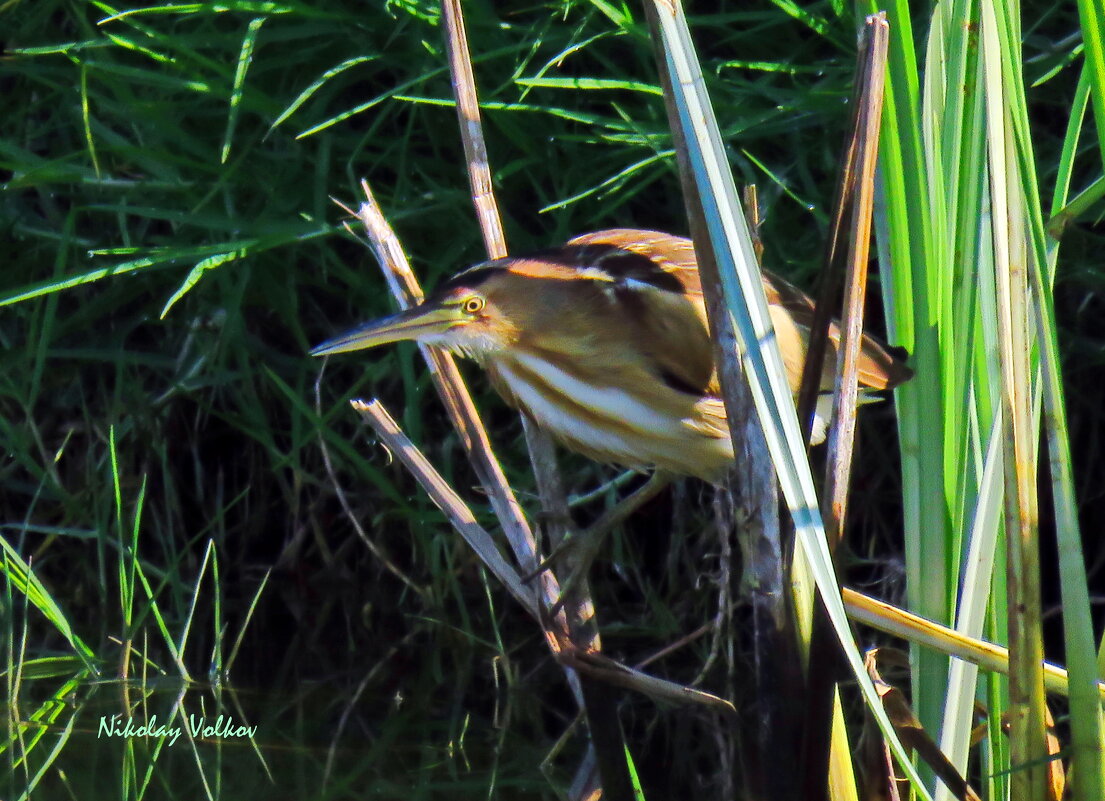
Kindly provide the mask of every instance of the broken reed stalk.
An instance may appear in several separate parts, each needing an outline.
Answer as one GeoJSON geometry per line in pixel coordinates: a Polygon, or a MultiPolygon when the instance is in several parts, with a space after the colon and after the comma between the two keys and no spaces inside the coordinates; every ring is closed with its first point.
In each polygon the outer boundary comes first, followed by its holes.
{"type": "MultiPolygon", "coordinates": [[[[899,688],[888,683],[880,676],[879,665],[883,659],[895,666],[908,668],[908,659],[897,649],[872,648],[865,654],[865,663],[869,676],[879,689],[880,698],[900,740],[915,753],[920,760],[927,764],[958,801],[982,801],[978,794],[941,750],[935,741],[913,712],[909,702],[899,688]]],[[[897,780],[891,765],[891,772],[886,775],[886,787],[893,787],[897,780]]]]}
{"type": "Polygon", "coordinates": [[[535,619],[541,619],[540,611],[533,593],[522,580],[520,573],[505,560],[488,532],[480,526],[472,512],[421,452],[406,436],[380,402],[376,400],[369,402],[354,400],[350,404],[374,430],[387,447],[416,478],[432,500],[491,572],[535,619]]]}
{"type": "Polygon", "coordinates": [[[853,97],[854,113],[837,188],[833,218],[798,396],[799,419],[804,437],[808,442],[828,341],[828,331],[839,292],[840,242],[849,210],[852,214],[845,282],[847,289],[841,325],[833,417],[828,438],[828,465],[822,510],[830,549],[835,547],[842,532],[854,434],[857,391],[856,368],[862,337],[864,304],[874,191],[873,177],[877,161],[889,34],[884,12],[867,18],[859,50],[856,87],[853,97]],[[833,433],[839,428],[848,435],[843,439],[833,433]]]}
{"type": "MultiPolygon", "coordinates": [[[[523,571],[531,571],[537,567],[536,543],[531,529],[491,447],[489,439],[451,354],[420,344],[420,350],[427,362],[437,391],[488,495],[494,511],[503,527],[515,557],[523,571]]],[[[422,299],[423,293],[394,232],[386,220],[366,180],[362,180],[361,185],[366,199],[353,214],[362,222],[389,286],[401,308],[408,308],[422,299]]],[[[559,597],[559,588],[551,576],[540,583],[545,602],[551,604],[559,597]]]]}

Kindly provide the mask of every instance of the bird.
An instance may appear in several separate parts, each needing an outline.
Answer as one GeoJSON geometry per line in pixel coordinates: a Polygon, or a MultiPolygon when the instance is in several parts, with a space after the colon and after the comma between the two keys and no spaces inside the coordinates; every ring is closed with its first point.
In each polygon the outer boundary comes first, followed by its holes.
{"type": "MultiPolygon", "coordinates": [[[[579,235],[557,248],[479,263],[448,278],[417,306],[356,327],[311,349],[311,356],[328,356],[410,339],[478,362],[505,403],[520,410],[568,448],[605,463],[719,481],[734,460],[693,245],[689,239],[657,231],[622,228],[579,235]]],[[[815,305],[809,296],[780,277],[763,270],[763,287],[792,393],[798,392],[815,305]]],[[[858,371],[861,400],[872,400],[871,393],[893,388],[913,375],[903,358],[866,332],[861,343],[858,371]]],[[[835,321],[829,328],[829,346],[822,373],[813,444],[823,440],[834,384],[835,351],[841,336],[835,321]]]]}

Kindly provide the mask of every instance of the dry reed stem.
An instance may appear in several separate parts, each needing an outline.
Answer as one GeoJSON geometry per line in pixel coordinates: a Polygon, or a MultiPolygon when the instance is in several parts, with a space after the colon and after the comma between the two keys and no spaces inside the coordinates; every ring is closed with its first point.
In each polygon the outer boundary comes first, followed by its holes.
{"type": "MultiPolygon", "coordinates": [[[[498,518],[503,526],[513,551],[523,570],[536,566],[535,540],[519,504],[505,477],[452,356],[442,351],[425,346],[419,346],[428,363],[435,384],[453,423],[461,437],[498,518]]],[[[401,308],[407,308],[422,300],[423,293],[394,232],[384,217],[367,181],[362,180],[361,185],[366,198],[355,214],[365,227],[387,281],[401,308]]]]}
{"type": "MultiPolygon", "coordinates": [[[[421,598],[425,600],[427,593],[426,589],[419,585],[391,560],[383,548],[370,538],[354,512],[345,492],[337,478],[328,446],[320,430],[318,442],[324,465],[334,491],[345,516],[350,522],[359,537],[373,555],[384,567],[421,598]]],[[[314,388],[315,412],[321,419],[321,384],[325,369],[325,363],[317,376],[314,388]]]]}
{"type": "Polygon", "coordinates": [[[843,535],[855,434],[858,391],[858,362],[863,336],[864,307],[874,199],[874,181],[883,104],[889,29],[884,11],[867,18],[864,34],[856,126],[849,153],[855,152],[855,169],[851,171],[854,183],[849,194],[854,198],[846,280],[845,306],[840,328],[834,392],[833,418],[829,429],[826,480],[822,498],[822,512],[827,543],[832,550],[843,535]]]}
{"type": "Polygon", "coordinates": [[[459,125],[467,163],[473,201],[488,255],[492,259],[502,258],[508,254],[501,220],[493,190],[491,174],[481,120],[473,70],[459,0],[442,0],[442,16],[446,47],[456,104],[459,125]]]}
{"type": "MultiPolygon", "coordinates": [[[[839,303],[842,241],[847,218],[850,222],[846,274],[842,279],[847,289],[840,329],[835,370],[834,405],[828,438],[825,481],[820,502],[826,544],[832,555],[842,535],[853,451],[858,387],[857,368],[863,333],[863,314],[873,195],[873,172],[877,157],[878,129],[881,116],[888,29],[885,17],[869,16],[858,49],[852,118],[834,204],[833,219],[798,397],[799,420],[808,451],[814,406],[820,388],[831,317],[839,303]]],[[[835,752],[832,743],[834,684],[839,678],[833,666],[809,674],[804,746],[805,794],[821,794],[821,777],[832,772],[832,765],[839,760],[847,761],[847,754],[835,752]]],[[[809,664],[840,665],[839,645],[826,617],[818,610],[809,647],[809,664]]]]}
{"type": "MultiPolygon", "coordinates": [[[[443,25],[461,136],[465,152],[472,197],[488,254],[491,259],[506,257],[507,249],[494,192],[479,110],[478,97],[459,0],[442,0],[443,25]]],[[[613,801],[629,801],[633,796],[632,782],[626,767],[624,739],[617,721],[617,709],[609,695],[593,685],[575,683],[573,674],[567,675],[579,700],[587,710],[591,741],[587,752],[596,754],[601,780],[587,757],[578,766],[573,786],[579,788],[577,798],[592,797],[596,792],[613,801]]],[[[565,524],[570,525],[566,496],[557,470],[550,438],[523,414],[523,426],[542,506],[550,521],[546,526],[553,541],[561,539],[565,524]]],[[[591,652],[602,648],[589,589],[585,580],[569,591],[559,590],[556,579],[551,570],[545,570],[538,579],[546,592],[565,593],[545,610],[568,635],[577,650],[591,652]]],[[[535,566],[538,560],[535,546],[527,556],[535,566]]]]}
{"type": "Polygon", "coordinates": [[[864,51],[861,47],[857,75],[856,90],[853,94],[853,112],[848,139],[834,197],[832,220],[819,285],[818,295],[810,328],[807,350],[797,401],[800,427],[808,450],[814,411],[819,390],[824,360],[827,350],[828,332],[838,295],[838,283],[836,276],[838,269],[840,244],[856,181],[855,177],[858,154],[858,132],[865,106],[860,90],[865,72],[863,68],[864,51]]]}
{"type": "MultiPolygon", "coordinates": [[[[464,147],[473,201],[488,255],[491,259],[507,256],[507,249],[493,189],[490,170],[479,112],[478,99],[459,0],[444,0],[442,8],[446,43],[462,141],[464,147]]],[[[542,507],[548,519],[546,525],[551,543],[559,543],[570,524],[566,496],[556,466],[551,439],[523,414],[523,427],[542,507]]],[[[606,791],[616,799],[631,797],[631,789],[621,753],[624,747],[619,729],[601,718],[617,714],[608,699],[585,687],[576,687],[577,696],[590,711],[588,715],[592,733],[592,747],[600,750],[598,761],[606,778],[606,791]],[[596,727],[604,729],[601,737],[596,727]]],[[[547,610],[550,616],[565,615],[570,638],[577,648],[589,651],[602,649],[589,589],[585,581],[572,588],[561,588],[562,597],[547,610]]],[[[586,797],[601,789],[590,759],[583,759],[572,786],[582,788],[577,797],[586,797]]],[[[557,584],[551,570],[545,570],[540,579],[547,588],[557,584]]],[[[570,570],[575,566],[570,560],[565,566],[570,570]]]]}

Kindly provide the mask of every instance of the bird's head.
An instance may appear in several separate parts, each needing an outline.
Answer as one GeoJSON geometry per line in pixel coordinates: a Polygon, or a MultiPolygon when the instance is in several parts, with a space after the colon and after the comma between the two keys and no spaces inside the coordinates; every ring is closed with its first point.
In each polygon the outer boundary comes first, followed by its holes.
{"type": "Polygon", "coordinates": [[[458,354],[481,360],[509,347],[516,337],[517,329],[511,310],[518,306],[520,286],[516,277],[494,262],[467,269],[438,288],[419,305],[393,315],[367,323],[344,333],[317,346],[310,351],[311,356],[322,356],[370,348],[389,343],[408,340],[443,348],[458,354]]]}

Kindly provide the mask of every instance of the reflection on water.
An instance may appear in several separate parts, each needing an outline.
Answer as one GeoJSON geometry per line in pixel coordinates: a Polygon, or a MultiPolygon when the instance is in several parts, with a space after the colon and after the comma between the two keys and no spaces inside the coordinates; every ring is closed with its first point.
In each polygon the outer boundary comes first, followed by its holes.
{"type": "Polygon", "coordinates": [[[510,797],[515,791],[528,798],[554,798],[549,782],[536,768],[542,754],[503,753],[502,733],[488,721],[466,719],[464,733],[457,739],[443,720],[439,728],[409,719],[399,699],[386,699],[388,714],[372,722],[355,713],[353,700],[316,681],[296,696],[281,696],[159,677],[144,682],[92,679],[83,671],[72,677],[39,678],[21,683],[16,697],[9,702],[5,753],[9,776],[0,788],[3,799],[195,799],[410,798],[414,788],[447,792],[450,797],[510,797]],[[470,756],[491,768],[474,770],[470,756]],[[508,763],[520,759],[515,769],[508,763]]]}
{"type": "Polygon", "coordinates": [[[32,798],[111,797],[141,797],[148,791],[155,797],[216,797],[236,785],[275,779],[272,769],[274,746],[287,751],[288,743],[271,731],[267,737],[261,719],[269,716],[259,698],[221,686],[205,686],[162,677],[141,681],[108,681],[86,678],[87,674],[80,673],[43,693],[50,681],[41,679],[20,684],[20,692],[8,705],[9,736],[6,743],[11,773],[5,789],[8,798],[19,798],[33,785],[32,798]]]}

